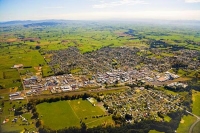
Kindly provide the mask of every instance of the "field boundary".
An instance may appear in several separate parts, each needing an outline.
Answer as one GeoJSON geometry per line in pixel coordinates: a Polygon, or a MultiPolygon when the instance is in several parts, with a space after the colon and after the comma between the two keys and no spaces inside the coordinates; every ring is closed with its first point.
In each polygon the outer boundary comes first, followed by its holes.
{"type": "Polygon", "coordinates": [[[80,119],[77,114],[76,114],[69,101],[67,101],[67,102],[75,115],[77,118],[77,119],[81,120],[80,119]]]}

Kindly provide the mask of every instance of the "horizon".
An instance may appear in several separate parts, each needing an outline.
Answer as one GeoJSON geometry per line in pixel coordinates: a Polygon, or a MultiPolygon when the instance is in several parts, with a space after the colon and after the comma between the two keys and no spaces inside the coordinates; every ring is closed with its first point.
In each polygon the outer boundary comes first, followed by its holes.
{"type": "Polygon", "coordinates": [[[51,19],[56,20],[113,20],[131,20],[140,19],[145,20],[143,19],[154,20],[200,20],[200,0],[170,0],[166,1],[154,0],[109,0],[111,1],[105,0],[79,0],[75,1],[71,0],[36,0],[32,1],[22,0],[0,0],[0,22],[13,21],[36,20],[47,20],[51,19]]]}

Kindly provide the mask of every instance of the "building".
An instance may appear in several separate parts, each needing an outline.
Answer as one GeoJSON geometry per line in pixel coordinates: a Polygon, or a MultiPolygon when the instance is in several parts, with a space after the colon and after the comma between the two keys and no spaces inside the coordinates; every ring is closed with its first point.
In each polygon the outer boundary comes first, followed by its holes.
{"type": "Polygon", "coordinates": [[[12,67],[10,68],[18,69],[19,68],[23,68],[23,64],[19,64],[15,65],[12,67]]]}

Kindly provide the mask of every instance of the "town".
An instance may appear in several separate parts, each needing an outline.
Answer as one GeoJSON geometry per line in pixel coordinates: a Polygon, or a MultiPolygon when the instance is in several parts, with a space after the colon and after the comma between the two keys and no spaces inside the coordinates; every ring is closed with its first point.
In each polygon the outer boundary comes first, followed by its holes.
{"type": "Polygon", "coordinates": [[[24,99],[23,95],[24,96],[39,95],[44,91],[48,91],[53,94],[56,93],[60,93],[70,91],[75,91],[80,89],[81,88],[90,88],[105,89],[109,87],[107,86],[114,86],[118,85],[123,86],[126,84],[137,84],[137,82],[140,82],[144,84],[147,83],[158,85],[160,85],[166,82],[170,85],[167,86],[174,86],[178,85],[185,88],[188,84],[181,83],[177,84],[177,82],[173,82],[173,80],[179,78],[179,76],[175,74],[168,72],[162,73],[154,72],[150,70],[145,69],[143,70],[134,70],[125,72],[125,71],[114,69],[110,71],[105,73],[98,73],[90,78],[89,78],[84,75],[79,75],[67,74],[42,78],[36,76],[32,76],[29,78],[24,78],[23,81],[24,90],[13,93],[8,96],[10,96],[10,100],[17,100],[24,99]]]}
{"type": "Polygon", "coordinates": [[[143,88],[145,87],[138,87],[140,88],[130,89],[124,92],[116,93],[118,92],[109,95],[105,95],[103,99],[104,105],[107,108],[108,112],[118,115],[125,118],[127,114],[128,115],[130,116],[129,121],[131,123],[138,122],[142,120],[140,119],[157,119],[159,113],[166,115],[171,112],[176,111],[184,109],[180,107],[182,101],[181,100],[181,96],[177,94],[178,95],[172,96],[174,95],[168,95],[160,91],[154,90],[148,90],[143,88]]]}

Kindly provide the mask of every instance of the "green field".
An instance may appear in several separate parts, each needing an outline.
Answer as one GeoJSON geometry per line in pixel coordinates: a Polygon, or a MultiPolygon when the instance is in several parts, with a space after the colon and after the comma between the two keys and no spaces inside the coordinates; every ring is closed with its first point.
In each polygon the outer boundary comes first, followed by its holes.
{"type": "MultiPolygon", "coordinates": [[[[198,116],[200,116],[200,92],[196,91],[193,90],[193,95],[192,99],[193,103],[193,107],[192,110],[193,108],[193,113],[198,116]]],[[[193,129],[193,133],[199,133],[200,131],[200,123],[199,121],[193,129]]]]}
{"type": "MultiPolygon", "coordinates": [[[[188,115],[186,116],[184,116],[181,121],[177,130],[177,133],[189,132],[189,129],[192,124],[196,121],[196,118],[194,116],[188,115]]],[[[193,100],[192,109],[192,113],[194,113],[196,115],[200,116],[200,92],[194,91],[193,89],[192,94],[192,102],[193,100]]],[[[200,131],[200,129],[198,127],[199,123],[195,126],[194,130],[196,131],[200,131]]]]}
{"type": "Polygon", "coordinates": [[[200,133],[200,123],[199,121],[193,129],[192,133],[200,133]]]}
{"type": "Polygon", "coordinates": [[[193,90],[192,95],[192,100],[193,102],[192,107],[192,111],[195,115],[200,116],[200,92],[196,91],[193,90]]]}
{"type": "MultiPolygon", "coordinates": [[[[187,43],[187,40],[191,40],[197,43],[200,41],[200,36],[198,33],[199,30],[200,29],[186,26],[177,26],[174,30],[174,26],[164,25],[154,25],[135,23],[129,23],[129,22],[121,24],[122,23],[102,22],[69,22],[65,23],[62,23],[55,26],[40,27],[40,26],[27,27],[23,27],[23,25],[13,26],[7,27],[5,32],[4,28],[0,29],[0,85],[6,88],[17,87],[22,90],[22,86],[20,82],[14,82],[20,78],[19,73],[15,70],[9,69],[15,64],[24,64],[24,66],[31,66],[32,68],[20,70],[21,75],[26,75],[28,71],[35,75],[36,71],[34,68],[42,64],[42,76],[48,76],[54,74],[47,63],[51,60],[50,55],[44,53],[47,51],[65,49],[71,46],[77,47],[82,53],[99,49],[105,46],[117,47],[121,46],[130,47],[136,47],[140,49],[149,48],[148,41],[153,39],[157,40],[161,40],[172,45],[184,46],[185,48],[192,49],[200,50],[199,45],[195,44],[187,43]],[[129,31],[129,29],[133,29],[134,31],[133,35],[126,34],[125,32],[129,31]],[[36,46],[40,46],[40,49],[36,49],[36,46]]],[[[157,58],[170,57],[175,55],[172,53],[168,53],[164,52],[158,55],[150,52],[151,51],[147,50],[148,56],[157,58]]],[[[79,69],[75,69],[70,72],[75,73],[79,71],[79,69]]],[[[178,72],[182,75],[181,71],[178,72]]]]}
{"type": "Polygon", "coordinates": [[[37,111],[40,115],[41,120],[43,121],[45,126],[51,127],[53,129],[61,129],[66,127],[75,126],[80,127],[80,122],[81,120],[86,123],[87,126],[90,127],[96,126],[103,123],[103,122],[108,121],[109,123],[112,122],[112,118],[108,116],[102,117],[98,117],[106,114],[105,113],[105,112],[97,106],[93,106],[91,103],[86,100],[84,100],[78,99],[80,100],[75,100],[61,101],[53,103],[44,103],[37,105],[37,111]]]}
{"type": "MultiPolygon", "coordinates": [[[[10,120],[7,123],[3,124],[1,124],[1,129],[3,133],[11,132],[18,133],[24,130],[24,128],[28,129],[30,131],[36,131],[35,124],[35,120],[33,119],[31,119],[32,114],[29,112],[25,112],[27,113],[22,114],[23,117],[27,119],[30,124],[29,125],[25,125],[25,122],[21,122],[23,121],[19,118],[20,117],[14,116],[14,112],[13,111],[9,111],[9,109],[13,107],[17,108],[22,106],[22,105],[26,103],[26,100],[24,100],[20,102],[19,101],[15,101],[9,102],[11,101],[5,101],[4,103],[4,107],[1,106],[3,105],[0,105],[0,108],[3,108],[3,110],[4,110],[2,114],[0,114],[0,123],[4,123],[2,122],[6,119],[10,120]],[[18,119],[19,120],[15,123],[12,122],[13,119],[17,117],[18,119]]],[[[1,103],[3,102],[1,101],[0,101],[1,103]]]]}
{"type": "Polygon", "coordinates": [[[183,116],[182,120],[181,121],[177,130],[177,133],[188,133],[189,131],[190,126],[196,121],[196,118],[190,115],[186,115],[188,116],[183,116]]]}
{"type": "Polygon", "coordinates": [[[163,133],[165,132],[161,132],[154,130],[150,130],[149,133],[163,133]]]}

